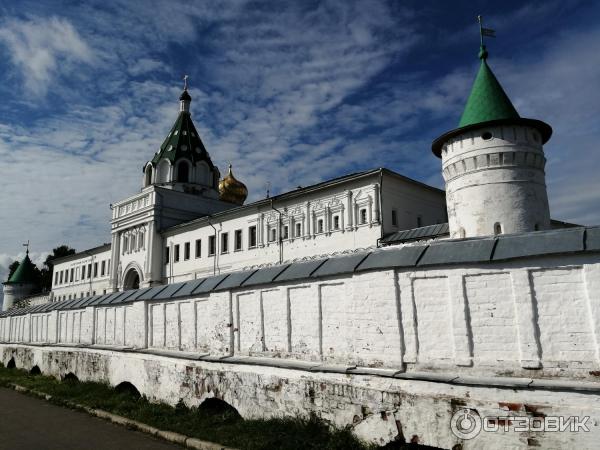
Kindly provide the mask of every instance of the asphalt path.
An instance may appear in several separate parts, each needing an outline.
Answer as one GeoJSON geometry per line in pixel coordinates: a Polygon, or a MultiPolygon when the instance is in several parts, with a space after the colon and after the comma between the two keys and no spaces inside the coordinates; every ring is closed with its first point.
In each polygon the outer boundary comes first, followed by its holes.
{"type": "Polygon", "coordinates": [[[6,388],[0,388],[0,450],[102,450],[109,449],[144,450],[181,450],[181,447],[139,432],[131,430],[85,413],[54,405],[42,400],[28,396],[6,388]]]}

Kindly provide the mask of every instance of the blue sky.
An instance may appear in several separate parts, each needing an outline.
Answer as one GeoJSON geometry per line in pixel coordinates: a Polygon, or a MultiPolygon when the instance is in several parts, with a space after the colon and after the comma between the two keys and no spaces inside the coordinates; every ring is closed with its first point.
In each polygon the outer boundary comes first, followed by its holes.
{"type": "Polygon", "coordinates": [[[176,117],[183,74],[189,74],[193,119],[214,162],[223,170],[232,161],[236,175],[249,186],[251,201],[262,197],[269,182],[274,193],[363,169],[385,166],[413,178],[441,187],[440,162],[430,151],[431,140],[457,125],[478,65],[478,29],[475,16],[482,13],[487,26],[497,30],[497,39],[489,40],[489,62],[522,116],[542,119],[554,127],[554,136],[546,147],[548,188],[553,218],[587,224],[600,224],[598,142],[600,135],[600,4],[580,1],[498,2],[464,1],[447,2],[356,0],[306,1],[56,1],[1,0],[0,5],[0,153],[1,206],[0,277],[4,280],[7,263],[22,255],[21,243],[31,239],[33,257],[39,261],[53,247],[64,243],[81,250],[109,241],[109,204],[137,192],[141,188],[143,164],[154,154],[176,117]]]}

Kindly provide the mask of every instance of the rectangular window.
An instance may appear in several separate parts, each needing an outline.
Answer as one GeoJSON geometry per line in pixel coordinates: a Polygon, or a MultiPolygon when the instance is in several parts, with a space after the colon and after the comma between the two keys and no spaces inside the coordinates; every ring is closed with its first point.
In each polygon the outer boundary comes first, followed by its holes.
{"type": "Polygon", "coordinates": [[[248,241],[248,248],[252,248],[256,247],[257,243],[257,227],[255,226],[251,226],[250,228],[249,226],[248,241]]]}
{"type": "Polygon", "coordinates": [[[94,290],[92,293],[93,297],[94,296],[96,295],[96,291],[94,290]]]}
{"type": "Polygon", "coordinates": [[[209,235],[208,250],[208,255],[210,256],[214,256],[216,250],[216,246],[215,237],[214,235],[210,236],[209,235]]]}
{"type": "Polygon", "coordinates": [[[228,233],[222,233],[221,236],[221,253],[228,253],[228,233]]]}
{"type": "Polygon", "coordinates": [[[242,230],[236,230],[235,233],[235,241],[234,246],[235,244],[234,250],[237,251],[243,250],[242,249],[242,230]]]}
{"type": "Polygon", "coordinates": [[[73,267],[70,271],[70,282],[73,282],[74,280],[74,275],[75,273],[73,267]]]}
{"type": "Polygon", "coordinates": [[[105,261],[102,261],[101,264],[101,276],[104,276],[105,274],[105,261]]]}
{"type": "Polygon", "coordinates": [[[199,239],[198,238],[195,242],[195,256],[196,258],[200,258],[201,256],[201,240],[199,239]]]}
{"type": "Polygon", "coordinates": [[[94,275],[92,276],[97,277],[98,275],[98,264],[96,261],[94,264],[94,273],[93,271],[94,275]]]}
{"type": "Polygon", "coordinates": [[[271,242],[275,242],[277,238],[277,231],[274,227],[269,230],[269,241],[271,242]]]}
{"type": "Polygon", "coordinates": [[[397,226],[397,214],[396,210],[392,210],[391,212],[391,216],[392,224],[393,226],[397,226]]]}
{"type": "Polygon", "coordinates": [[[324,222],[323,224],[323,219],[318,219],[317,226],[317,233],[323,233],[323,228],[324,222]]]}
{"type": "Polygon", "coordinates": [[[86,268],[87,267],[83,266],[81,268],[82,275],[82,279],[84,279],[85,278],[86,268]]]}
{"type": "Polygon", "coordinates": [[[107,275],[110,271],[110,267],[111,261],[109,258],[107,261],[107,275]]]}
{"type": "Polygon", "coordinates": [[[167,247],[165,247],[165,264],[168,264],[170,261],[170,249],[167,245],[167,247]]]}
{"type": "Polygon", "coordinates": [[[333,217],[333,229],[335,230],[339,230],[340,226],[340,217],[337,215],[333,217]]]}
{"type": "Polygon", "coordinates": [[[296,237],[300,237],[302,234],[302,224],[300,223],[296,223],[295,226],[296,232],[295,230],[295,235],[296,237]]]}
{"type": "Polygon", "coordinates": [[[55,274],[54,284],[56,285],[58,284],[58,280],[59,274],[57,271],[55,274]]]}
{"type": "Polygon", "coordinates": [[[60,284],[64,283],[63,282],[63,277],[64,271],[60,271],[60,284]]]}
{"type": "Polygon", "coordinates": [[[362,208],[361,210],[360,208],[360,224],[366,224],[367,222],[367,210],[366,208],[362,208]]]}
{"type": "Polygon", "coordinates": [[[179,244],[178,244],[174,246],[174,262],[179,262],[180,258],[180,248],[179,244]]]}
{"type": "Polygon", "coordinates": [[[88,279],[91,278],[92,272],[92,264],[91,263],[89,264],[88,265],[87,271],[88,279]]]}
{"type": "Polygon", "coordinates": [[[184,245],[184,260],[189,260],[190,258],[190,242],[186,242],[184,245]]]}
{"type": "Polygon", "coordinates": [[[417,227],[422,227],[422,218],[423,217],[419,216],[417,218],[417,227]]]}
{"type": "Polygon", "coordinates": [[[289,229],[287,225],[285,225],[283,226],[282,235],[282,239],[288,239],[289,233],[289,229]]]}

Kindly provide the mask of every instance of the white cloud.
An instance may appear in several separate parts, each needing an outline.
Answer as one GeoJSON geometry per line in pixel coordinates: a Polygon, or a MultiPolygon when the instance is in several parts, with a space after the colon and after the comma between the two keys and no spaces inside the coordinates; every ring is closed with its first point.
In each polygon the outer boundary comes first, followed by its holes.
{"type": "Polygon", "coordinates": [[[94,58],[93,52],[69,20],[57,17],[42,18],[37,16],[26,20],[16,19],[7,19],[2,22],[0,29],[0,40],[7,48],[11,59],[20,72],[17,76],[21,77],[26,90],[35,95],[44,95],[52,82],[59,74],[77,70],[79,64],[90,64],[94,58]]]}
{"type": "MultiPolygon", "coordinates": [[[[4,242],[0,251],[12,255],[27,238],[38,252],[66,243],[80,250],[109,241],[109,205],[140,190],[142,165],[153,155],[176,118],[182,73],[190,73],[193,119],[215,163],[222,168],[232,161],[236,175],[248,185],[253,200],[264,195],[266,182],[270,182],[274,193],[353,171],[384,165],[405,174],[441,186],[440,163],[430,152],[431,141],[458,121],[477,67],[437,68],[435,74],[415,69],[406,57],[421,41],[410,12],[390,12],[388,1],[372,1],[366,15],[357,2],[323,1],[311,10],[303,2],[262,4],[241,2],[151,2],[152,7],[140,8],[137,2],[121,1],[102,8],[91,2],[69,9],[67,18],[5,19],[6,28],[0,31],[0,39],[9,49],[14,70],[21,74],[29,89],[44,91],[70,81],[67,106],[23,122],[6,120],[0,123],[0,177],[3,181],[3,208],[9,212],[0,224],[4,242]],[[47,46],[51,62],[27,63],[27,51],[43,53],[47,46]],[[71,83],[74,69],[86,70],[87,84],[71,83]],[[393,64],[398,73],[378,79],[393,64]],[[68,36],[67,43],[55,44],[56,36],[68,36]],[[21,36],[30,29],[32,36],[21,36]]],[[[532,58],[516,58],[513,62],[492,58],[490,62],[522,114],[551,122],[556,132],[548,148],[548,181],[553,217],[587,223],[600,223],[598,199],[593,195],[598,165],[593,146],[600,134],[594,119],[600,113],[595,93],[579,86],[598,86],[600,66],[594,44],[600,37],[594,30],[549,38],[545,51],[532,58]]],[[[26,107],[35,112],[38,105],[34,102],[26,107]]]]}
{"type": "Polygon", "coordinates": [[[130,75],[137,76],[145,74],[159,70],[165,70],[167,69],[162,62],[155,59],[147,58],[143,58],[132,63],[128,68],[128,72],[130,75]]]}

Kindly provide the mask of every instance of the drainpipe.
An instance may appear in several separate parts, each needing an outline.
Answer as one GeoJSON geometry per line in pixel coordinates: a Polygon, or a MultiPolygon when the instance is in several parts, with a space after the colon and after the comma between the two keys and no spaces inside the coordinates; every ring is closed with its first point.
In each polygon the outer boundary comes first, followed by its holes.
{"type": "Polygon", "coordinates": [[[379,210],[380,232],[380,237],[377,241],[377,247],[380,247],[380,240],[383,239],[384,235],[384,231],[383,210],[382,192],[383,176],[383,170],[381,167],[380,171],[379,194],[379,210]]]}
{"type": "MultiPolygon", "coordinates": [[[[282,224],[281,222],[282,212],[274,206],[272,197],[270,200],[270,204],[271,208],[272,209],[278,213],[278,230],[277,234],[279,247],[279,263],[280,265],[283,261],[283,240],[281,236],[282,224]]],[[[288,229],[288,233],[289,235],[289,231],[288,229]]],[[[268,235],[267,238],[268,240],[268,235]]]]}
{"type": "Polygon", "coordinates": [[[217,231],[215,227],[211,221],[211,217],[209,215],[208,220],[209,225],[213,228],[214,232],[215,251],[213,257],[213,276],[216,275],[217,263],[218,252],[217,231]]]}

